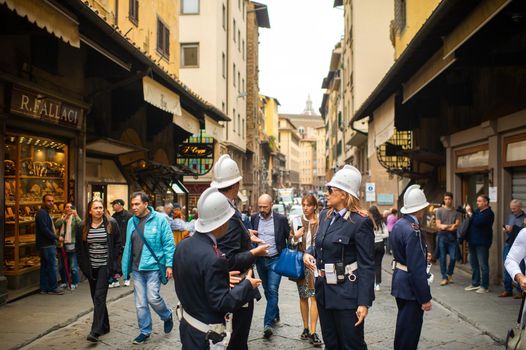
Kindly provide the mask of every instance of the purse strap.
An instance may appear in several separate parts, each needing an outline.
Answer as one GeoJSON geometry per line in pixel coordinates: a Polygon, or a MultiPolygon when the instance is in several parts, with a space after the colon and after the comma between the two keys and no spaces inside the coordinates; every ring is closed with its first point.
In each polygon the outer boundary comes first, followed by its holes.
{"type": "Polygon", "coordinates": [[[143,233],[139,228],[139,226],[134,224],[134,226],[135,230],[144,243],[159,266],[161,267],[161,264],[159,260],[151,247],[144,237],[143,233]]]}

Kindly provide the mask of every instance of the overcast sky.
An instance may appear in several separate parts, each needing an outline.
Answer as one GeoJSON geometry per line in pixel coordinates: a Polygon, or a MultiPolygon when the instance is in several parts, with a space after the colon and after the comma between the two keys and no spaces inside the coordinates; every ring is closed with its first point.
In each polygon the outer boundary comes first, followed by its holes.
{"type": "Polygon", "coordinates": [[[279,109],[279,113],[302,113],[309,93],[313,101],[313,107],[317,113],[322,99],[321,82],[328,72],[332,50],[343,34],[343,8],[333,8],[333,0],[257,0],[268,5],[271,29],[260,28],[260,45],[259,58],[260,78],[259,82],[261,93],[278,99],[281,105],[279,109]]]}

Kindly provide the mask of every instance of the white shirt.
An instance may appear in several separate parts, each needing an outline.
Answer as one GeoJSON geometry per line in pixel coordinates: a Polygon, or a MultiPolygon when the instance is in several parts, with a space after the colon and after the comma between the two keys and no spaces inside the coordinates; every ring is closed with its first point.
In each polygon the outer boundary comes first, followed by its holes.
{"type": "Polygon", "coordinates": [[[514,281],[516,275],[522,272],[519,265],[526,257],[526,228],[523,228],[518,234],[506,258],[505,263],[505,267],[508,272],[514,281]]]}

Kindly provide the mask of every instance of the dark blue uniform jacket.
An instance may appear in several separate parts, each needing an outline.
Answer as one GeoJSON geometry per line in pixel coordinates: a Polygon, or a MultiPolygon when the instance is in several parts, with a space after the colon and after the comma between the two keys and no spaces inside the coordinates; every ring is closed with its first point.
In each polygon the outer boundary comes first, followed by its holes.
{"type": "Polygon", "coordinates": [[[425,241],[420,232],[417,228],[417,224],[412,217],[405,215],[395,224],[389,237],[394,260],[406,266],[409,271],[406,272],[396,268],[393,273],[391,294],[395,297],[406,300],[415,300],[422,305],[428,302],[432,299],[427,279],[427,247],[425,241]]]}
{"type": "Polygon", "coordinates": [[[226,313],[234,311],[251,300],[252,287],[249,281],[245,280],[231,290],[229,284],[229,272],[227,259],[219,253],[220,257],[216,253],[212,239],[204,234],[196,232],[193,236],[182,241],[176,250],[174,264],[174,277],[175,289],[179,300],[185,311],[195,318],[206,324],[215,324],[224,322],[224,317],[226,313]]]}
{"type": "Polygon", "coordinates": [[[327,217],[327,210],[323,210],[320,214],[320,223],[315,242],[315,255],[318,270],[323,269],[326,263],[336,263],[341,261],[343,251],[343,264],[347,265],[354,262],[358,262],[358,270],[353,273],[357,276],[356,281],[352,282],[346,277],[344,283],[335,285],[327,284],[325,278],[317,277],[315,284],[317,301],[327,309],[345,310],[354,309],[361,305],[371,306],[375,297],[374,292],[375,269],[374,264],[374,239],[373,226],[370,219],[355,213],[350,213],[347,219],[338,215],[333,224],[329,225],[333,217],[327,217]]]}
{"type": "MultiPolygon", "coordinates": [[[[235,213],[228,222],[228,231],[226,235],[218,240],[217,243],[219,249],[225,256],[228,261],[228,265],[229,271],[239,271],[243,274],[252,267],[255,262],[256,258],[250,251],[252,247],[250,236],[250,234],[242,222],[242,215],[234,206],[235,213]]],[[[253,297],[258,300],[262,298],[258,290],[259,289],[253,289],[253,297]]]]}

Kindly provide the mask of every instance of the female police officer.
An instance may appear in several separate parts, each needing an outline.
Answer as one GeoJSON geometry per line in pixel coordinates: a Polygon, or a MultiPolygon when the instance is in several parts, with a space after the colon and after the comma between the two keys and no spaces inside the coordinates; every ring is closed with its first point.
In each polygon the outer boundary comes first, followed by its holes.
{"type": "Polygon", "coordinates": [[[331,209],[320,212],[320,222],[314,248],[304,255],[304,264],[318,275],[315,282],[316,295],[323,338],[327,349],[367,349],[364,339],[364,320],[374,299],[374,239],[373,226],[365,211],[360,208],[358,194],[362,176],[357,168],[347,165],[338,171],[327,185],[328,189],[327,199],[331,209]]]}

